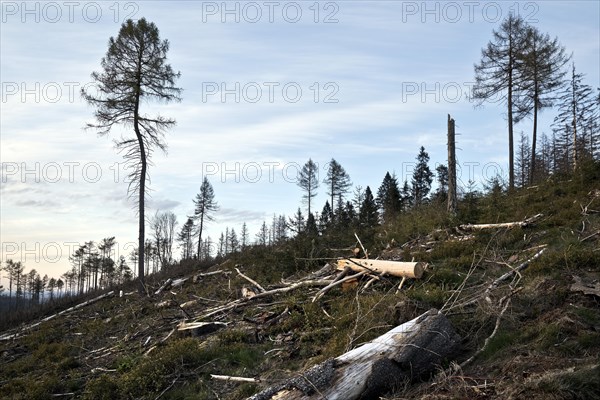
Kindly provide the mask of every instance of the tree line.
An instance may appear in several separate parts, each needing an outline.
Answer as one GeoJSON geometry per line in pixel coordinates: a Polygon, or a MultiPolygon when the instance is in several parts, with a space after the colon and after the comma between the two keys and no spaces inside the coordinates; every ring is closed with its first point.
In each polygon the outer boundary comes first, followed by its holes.
{"type": "Polygon", "coordinates": [[[202,239],[201,232],[206,225],[207,220],[214,221],[213,213],[218,210],[213,187],[205,177],[195,201],[195,215],[189,217],[179,235],[182,252],[182,259],[191,258],[203,261],[220,258],[243,251],[252,246],[265,247],[279,245],[293,239],[328,237],[337,238],[340,233],[349,231],[363,233],[372,232],[377,226],[393,223],[400,214],[434,201],[445,202],[448,185],[448,171],[446,165],[440,165],[436,168],[437,186],[435,193],[430,193],[435,175],[429,167],[430,158],[424,147],[420,147],[411,181],[405,180],[401,186],[395,174],[386,173],[376,193],[369,187],[355,186],[352,199],[347,199],[352,187],[351,178],[342,165],[333,158],[327,165],[327,172],[323,181],[319,181],[317,165],[311,158],[304,164],[298,175],[297,184],[302,192],[301,201],[306,208],[299,207],[291,217],[274,214],[270,222],[263,221],[252,241],[248,231],[247,224],[243,222],[239,235],[234,227],[227,227],[215,243],[210,237],[202,239]],[[320,212],[314,210],[314,200],[322,183],[328,197],[320,212]],[[212,207],[202,207],[208,204],[212,207]]]}

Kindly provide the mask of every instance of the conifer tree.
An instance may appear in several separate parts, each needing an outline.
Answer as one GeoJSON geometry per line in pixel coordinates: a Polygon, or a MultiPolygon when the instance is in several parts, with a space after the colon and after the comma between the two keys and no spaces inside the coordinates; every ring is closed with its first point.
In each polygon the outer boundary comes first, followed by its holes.
{"type": "Polygon", "coordinates": [[[218,203],[215,200],[214,189],[206,177],[205,176],[201,185],[199,192],[194,200],[195,209],[194,210],[194,218],[196,221],[196,231],[198,238],[198,246],[197,253],[199,259],[201,257],[202,235],[204,227],[207,222],[214,221],[214,217],[212,214],[219,209],[218,203]]]}
{"type": "Polygon", "coordinates": [[[400,191],[398,187],[398,183],[396,177],[388,172],[387,171],[377,193],[377,203],[381,212],[380,216],[385,224],[393,220],[401,211],[401,206],[400,191]]]}
{"type": "Polygon", "coordinates": [[[518,98],[519,93],[518,88],[518,59],[523,50],[525,33],[528,25],[521,17],[510,13],[506,19],[502,22],[498,30],[493,30],[493,38],[482,51],[480,62],[475,65],[475,85],[473,91],[473,98],[480,106],[484,102],[492,102],[500,100],[506,105],[507,112],[509,155],[509,185],[510,189],[514,188],[514,170],[513,127],[515,122],[513,116],[515,109],[514,103],[518,98]]]}
{"type": "Polygon", "coordinates": [[[367,186],[364,192],[364,196],[363,201],[360,208],[359,215],[360,226],[365,228],[369,228],[374,227],[378,224],[379,220],[379,216],[378,207],[371,190],[369,186],[367,186]]]}
{"type": "Polygon", "coordinates": [[[529,182],[533,183],[536,167],[536,156],[538,115],[543,109],[553,106],[554,99],[553,93],[561,87],[565,73],[563,68],[569,60],[565,53],[564,47],[560,45],[557,38],[553,39],[547,34],[542,34],[537,28],[529,26],[526,30],[523,51],[517,56],[521,63],[520,70],[520,96],[517,102],[517,112],[515,118],[517,122],[526,117],[531,117],[533,121],[531,144],[531,162],[529,174],[529,182]]]}
{"type": "Polygon", "coordinates": [[[351,185],[350,177],[345,170],[333,157],[328,166],[327,174],[323,182],[327,187],[327,194],[329,195],[331,200],[330,204],[331,208],[335,207],[334,199],[342,198],[348,191],[351,185]]]}
{"type": "Polygon", "coordinates": [[[413,202],[415,206],[421,205],[425,200],[430,191],[433,178],[433,174],[429,168],[428,164],[429,160],[429,156],[422,145],[417,158],[417,163],[411,181],[413,202]]]}
{"type": "Polygon", "coordinates": [[[108,135],[117,124],[133,128],[134,137],[122,138],[116,141],[117,150],[124,152],[124,158],[130,166],[130,178],[129,193],[131,197],[137,196],[138,214],[138,245],[139,249],[138,274],[140,294],[144,292],[145,199],[148,176],[147,169],[152,152],[156,149],[166,151],[164,132],[175,125],[175,120],[159,116],[151,116],[141,111],[143,105],[152,100],[163,102],[180,101],[181,90],[174,85],[180,74],[174,72],[167,62],[167,53],[169,49],[169,41],[161,40],[156,25],[142,18],[135,22],[130,19],[123,23],[117,37],[109,39],[109,46],[106,56],[101,60],[102,72],[92,72],[92,77],[97,86],[93,92],[82,89],[82,96],[91,105],[96,107],[95,117],[97,122],[86,126],[97,131],[99,135],[108,135]]]}

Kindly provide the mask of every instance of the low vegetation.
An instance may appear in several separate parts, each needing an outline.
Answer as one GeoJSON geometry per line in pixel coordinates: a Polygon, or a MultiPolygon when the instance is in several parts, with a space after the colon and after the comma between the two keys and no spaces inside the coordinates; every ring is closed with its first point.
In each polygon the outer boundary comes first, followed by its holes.
{"type": "MultiPolygon", "coordinates": [[[[371,258],[426,261],[430,264],[421,280],[408,280],[398,292],[399,279],[385,276],[365,289],[367,280],[329,291],[318,302],[311,302],[316,290],[304,288],[250,302],[206,319],[227,324],[225,328],[189,337],[173,330],[180,322],[194,320],[212,307],[240,298],[242,288],[253,286],[236,272],[236,268],[268,289],[302,278],[340,257],[351,256],[356,243],[353,230],[338,230],[310,239],[301,235],[272,246],[253,246],[207,265],[189,261],[146,279],[151,294],[168,278],[190,277],[184,284],[151,296],[141,296],[132,282],[123,286],[124,296],[115,295],[21,331],[22,326],[38,321],[42,314],[4,331],[4,336],[18,333],[18,337],[0,341],[0,391],[3,397],[15,399],[48,399],[59,394],[67,398],[105,399],[243,399],[268,386],[327,359],[339,355],[434,307],[444,311],[463,339],[461,356],[444,364],[430,380],[398,389],[386,399],[524,398],[539,399],[587,399],[600,397],[600,296],[571,289],[575,277],[590,285],[600,280],[600,164],[588,168],[586,176],[554,177],[532,188],[477,194],[474,220],[461,214],[470,205],[461,200],[457,217],[445,214],[443,203],[432,201],[370,231],[356,229],[371,258]],[[461,224],[520,221],[537,214],[544,215],[533,224],[525,227],[468,231],[457,229],[461,224]],[[530,259],[528,267],[487,293],[487,299],[479,297],[493,280],[530,259]],[[257,382],[228,382],[212,380],[211,374],[258,378],[257,382]],[[530,260],[545,244],[546,249],[540,257],[530,260]],[[194,283],[192,276],[205,273],[194,283]]],[[[67,306],[57,304],[55,310],[45,310],[48,315],[67,306]]]]}

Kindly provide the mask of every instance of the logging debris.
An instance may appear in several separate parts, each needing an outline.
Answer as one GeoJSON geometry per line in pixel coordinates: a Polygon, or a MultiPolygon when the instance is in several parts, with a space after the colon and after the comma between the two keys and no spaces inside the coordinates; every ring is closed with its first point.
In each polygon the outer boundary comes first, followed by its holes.
{"type": "Polygon", "coordinates": [[[365,344],[310,368],[299,376],[288,379],[283,382],[269,387],[249,398],[249,400],[271,400],[278,399],[301,400],[325,399],[334,400],[346,400],[376,398],[396,388],[425,377],[440,366],[445,360],[452,359],[457,353],[461,339],[445,316],[436,310],[432,309],[416,318],[398,326],[365,344]]]}

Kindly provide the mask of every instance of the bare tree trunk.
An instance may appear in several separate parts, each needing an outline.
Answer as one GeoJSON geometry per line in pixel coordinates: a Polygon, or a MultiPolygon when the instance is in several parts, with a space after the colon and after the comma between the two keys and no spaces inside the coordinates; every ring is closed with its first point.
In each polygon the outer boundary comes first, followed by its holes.
{"type": "Polygon", "coordinates": [[[457,206],[457,192],[456,163],[455,140],[455,122],[448,113],[448,198],[447,211],[452,214],[456,214],[457,206]]]}

